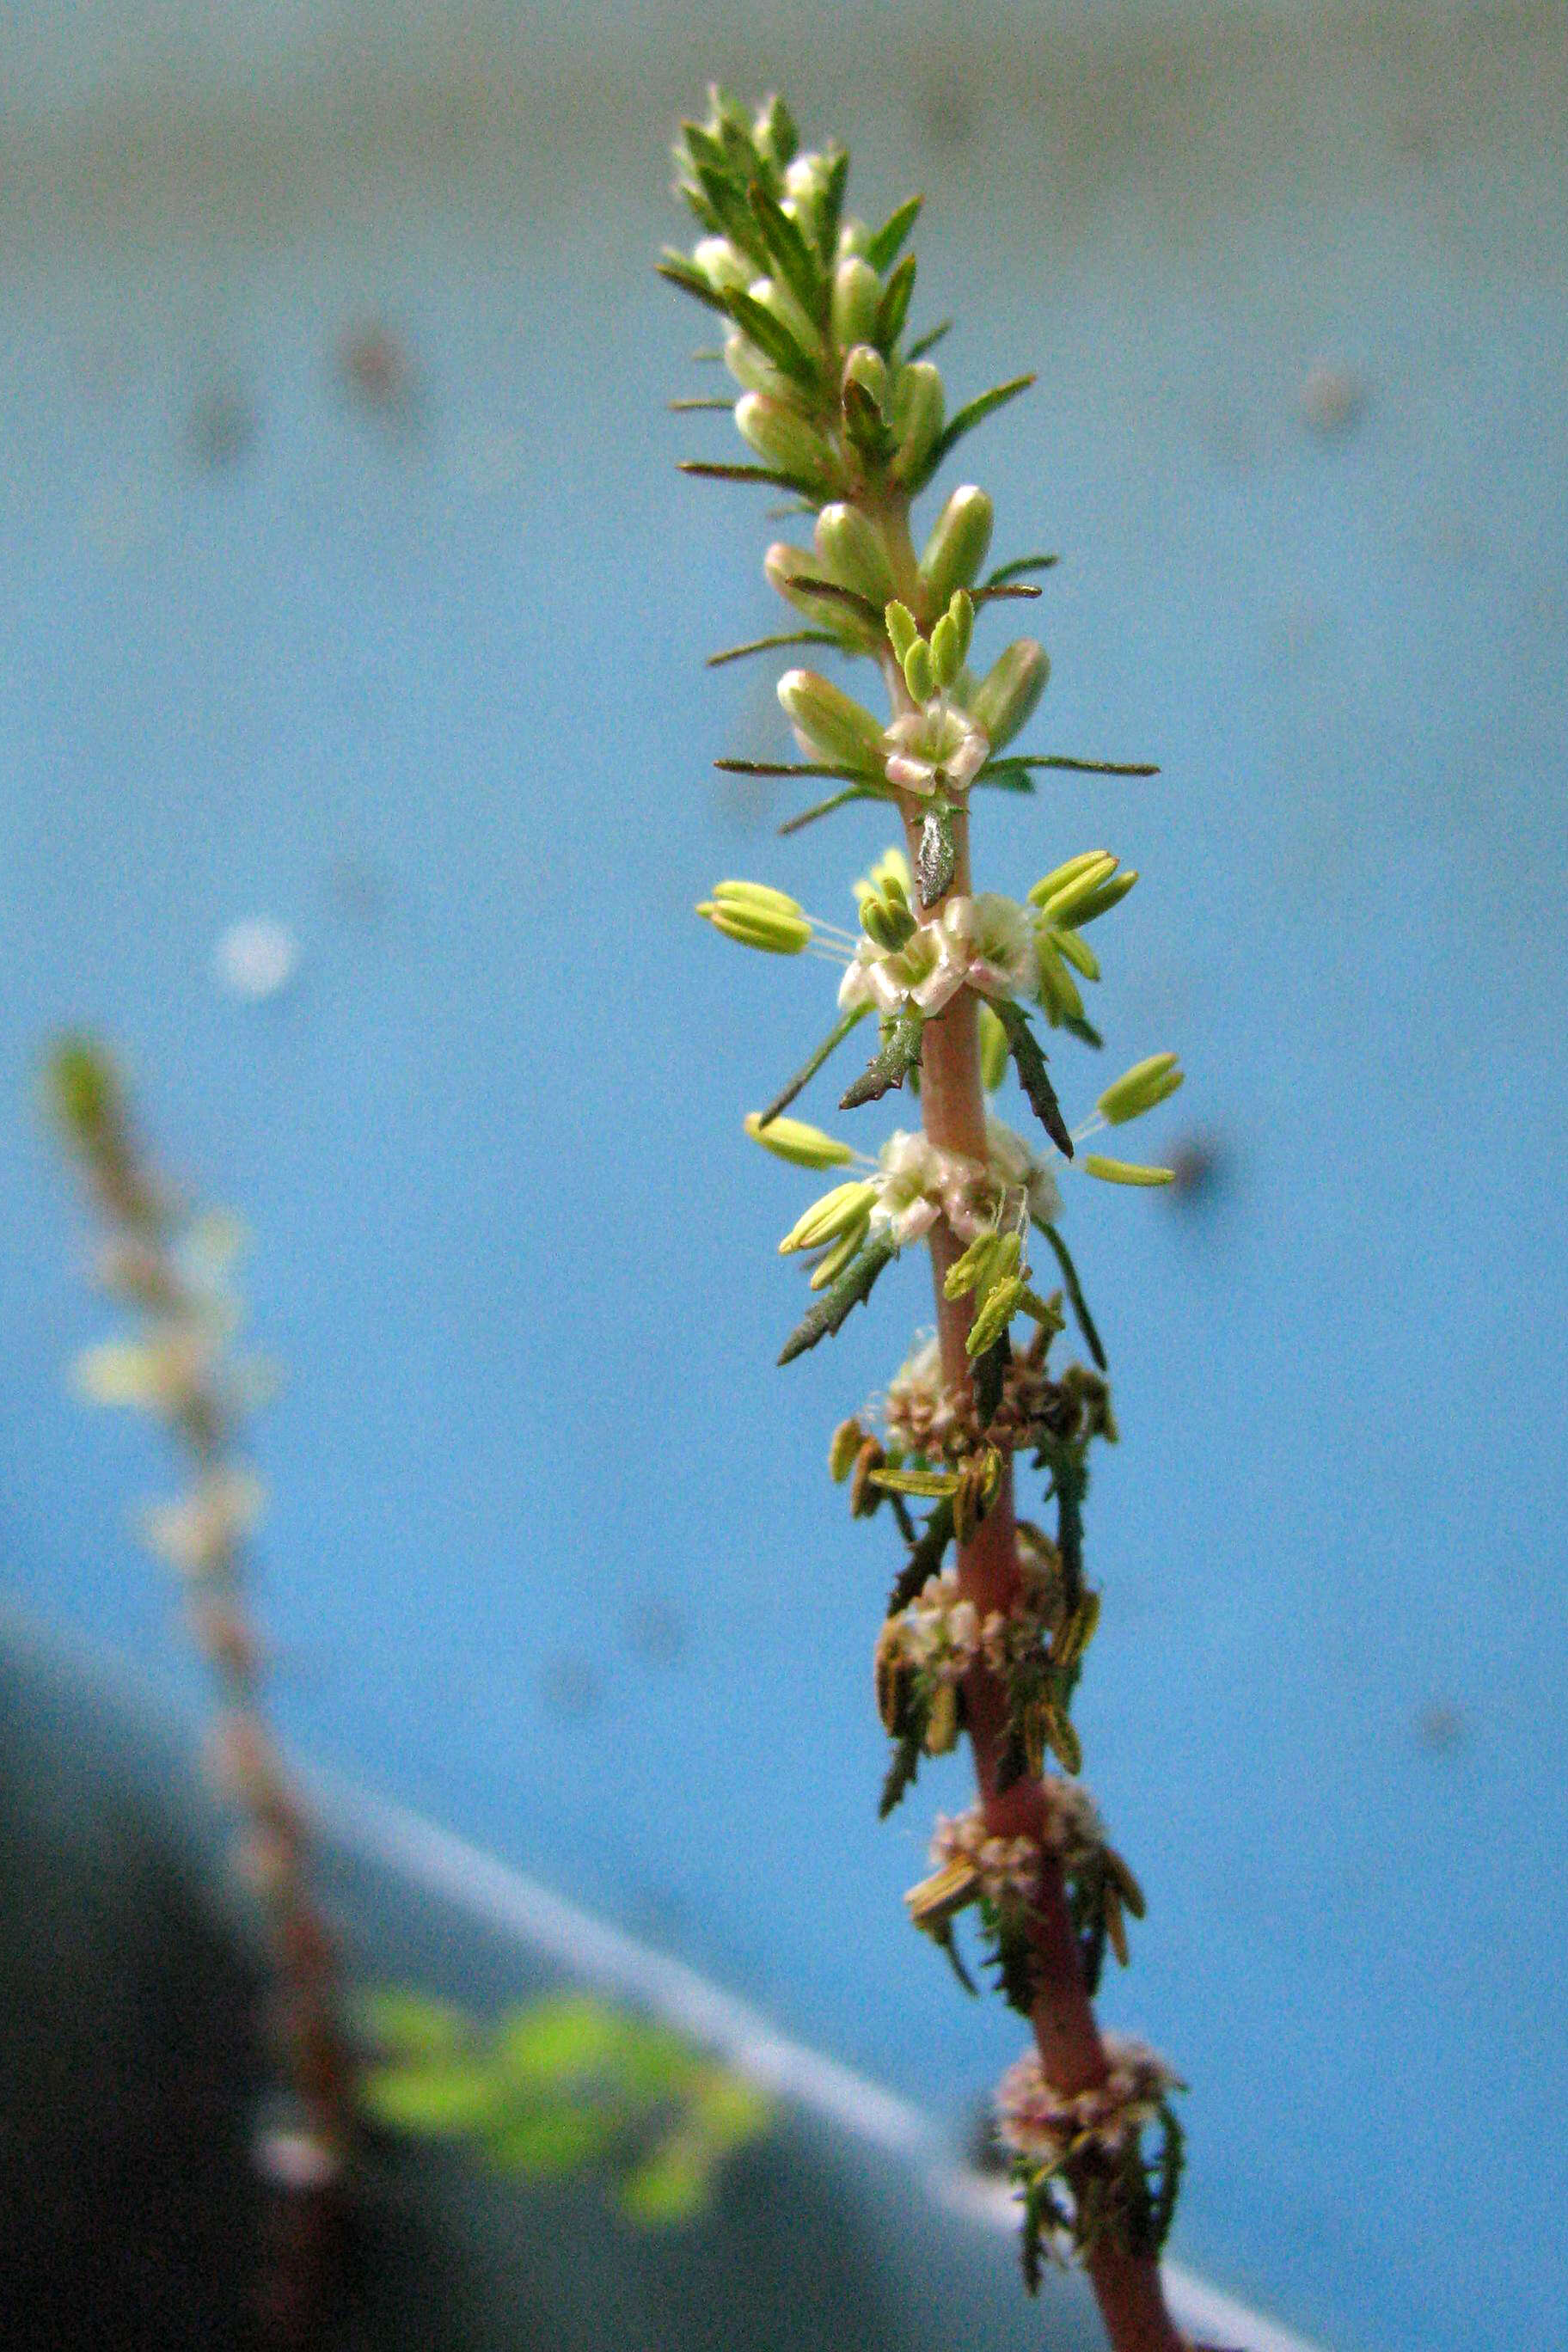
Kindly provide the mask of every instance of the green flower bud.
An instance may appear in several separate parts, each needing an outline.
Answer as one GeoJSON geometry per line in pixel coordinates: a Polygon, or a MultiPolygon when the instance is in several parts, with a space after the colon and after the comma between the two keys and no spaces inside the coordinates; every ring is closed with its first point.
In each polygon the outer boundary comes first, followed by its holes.
{"type": "Polygon", "coordinates": [[[827,576],[840,585],[856,591],[880,610],[892,593],[895,585],[892,567],[881,532],[859,509],[843,502],[833,502],[821,509],[815,528],[816,545],[827,576]]]}
{"type": "Polygon", "coordinates": [[[930,362],[909,362],[900,369],[894,381],[891,408],[891,423],[897,446],[891,470],[900,480],[909,481],[921,470],[942,432],[945,413],[944,389],[939,370],[930,362]]]}
{"type": "Polygon", "coordinates": [[[984,1087],[987,1092],[994,1092],[1001,1084],[1005,1075],[1009,1055],[1007,1033],[990,1005],[982,1001],[979,1016],[981,1072],[984,1087]]]}
{"type": "Polygon", "coordinates": [[[1100,852],[1084,862],[1078,872],[1040,903],[1041,918],[1050,925],[1069,926],[1076,922],[1079,909],[1092,899],[1114,873],[1119,860],[1110,852],[1100,852]]]}
{"type": "Polygon", "coordinates": [[[978,576],[989,551],[994,525],[994,506],[989,496],[974,485],[963,485],[952,491],[933,526],[920,562],[920,578],[929,599],[928,610],[945,607],[955,589],[970,587],[978,576]]]}
{"type": "Polygon", "coordinates": [[[1081,996],[1071,976],[1061,962],[1055,942],[1055,934],[1044,927],[1037,935],[1037,971],[1038,997],[1053,1024],[1059,1025],[1069,1020],[1082,1020],[1084,1013],[1081,996]]]}
{"type": "Polygon", "coordinates": [[[936,685],[942,691],[952,686],[962,666],[963,655],[959,628],[951,614],[945,614],[931,629],[930,644],[936,685]]]}
{"type": "Polygon", "coordinates": [[[805,353],[819,358],[823,347],[821,331],[783,279],[769,277],[754,278],[747,289],[752,299],[774,317],[805,353]]]}
{"type": "Polygon", "coordinates": [[[696,911],[724,935],[744,945],[773,953],[793,954],[802,952],[812,938],[812,925],[796,902],[784,894],[759,884],[728,881],[716,885],[710,900],[698,904],[696,911]]]}
{"type": "Polygon", "coordinates": [[[720,235],[702,238],[693,250],[691,259],[717,293],[725,294],[744,289],[749,284],[752,273],[751,266],[736,250],[728,238],[720,235]]]}
{"type": "Polygon", "coordinates": [[[863,1224],[857,1224],[831,1249],[811,1274],[808,1286],[815,1292],[827,1287],[844,1272],[858,1253],[864,1241],[866,1229],[863,1224]]]}
{"type": "Polygon", "coordinates": [[[895,655],[901,666],[920,634],[912,614],[901,602],[892,601],[886,606],[884,617],[889,638],[895,655]]]}
{"type": "Polygon", "coordinates": [[[1011,1321],[1024,1297],[1026,1285],[1015,1276],[997,1282],[990,1291],[971,1328],[966,1340],[966,1349],[971,1358],[977,1357],[996,1341],[1011,1321]]]}
{"type": "Polygon", "coordinates": [[[1184,1080],[1175,1055],[1168,1052],[1151,1056],[1132,1066],[1100,1097],[1097,1108],[1110,1125],[1127,1123],[1148,1111],[1177,1091],[1184,1080]]]}
{"type": "Polygon", "coordinates": [[[816,552],[776,541],[765,552],[763,569],[770,584],[813,625],[828,628],[849,650],[870,651],[880,645],[880,635],[869,621],[862,618],[839,600],[813,594],[809,589],[796,586],[797,579],[820,579],[825,575],[822,562],[816,552]]]}
{"type": "Polygon", "coordinates": [[[1058,953],[1070,962],[1081,976],[1092,982],[1098,982],[1100,977],[1100,968],[1096,954],[1075,929],[1051,929],[1051,941],[1058,953]]]}
{"type": "Polygon", "coordinates": [[[864,259],[853,252],[838,261],[834,275],[831,305],[831,318],[834,338],[841,348],[868,342],[874,332],[882,290],[876,270],[864,259]]]}
{"type": "Polygon", "coordinates": [[[743,387],[786,404],[795,401],[798,389],[789,377],[773,365],[748,338],[737,330],[727,337],[724,345],[724,362],[732,378],[743,387]]]}
{"type": "Polygon", "coordinates": [[[837,1242],[850,1233],[863,1230],[878,1196],[879,1186],[870,1180],[854,1180],[834,1187],[809,1208],[779,1244],[779,1254],[791,1254],[837,1242]]]}
{"type": "Polygon", "coordinates": [[[948,613],[958,633],[961,663],[967,658],[973,636],[974,608],[973,601],[966,590],[961,588],[955,592],[949,603],[948,613]]]}
{"type": "Polygon", "coordinates": [[[1076,878],[1092,864],[1110,855],[1103,850],[1092,850],[1079,854],[1067,861],[1036,883],[1027,894],[1030,903],[1039,907],[1076,878]]]}
{"type": "Polygon", "coordinates": [[[1101,885],[1089,898],[1079,907],[1074,918],[1075,927],[1080,928],[1096,919],[1120,903],[1136,884],[1139,875],[1137,869],[1130,869],[1115,875],[1101,885]]]}
{"type": "Polygon", "coordinates": [[[826,441],[798,410],[767,395],[749,391],[735,404],[735,423],[743,438],[767,465],[805,483],[819,487],[830,484],[837,476],[837,461],[826,441]]]}
{"type": "Polygon", "coordinates": [[[917,703],[923,704],[930,701],[936,689],[936,676],[931,646],[918,635],[910,645],[901,665],[908,689],[917,703]]]}
{"type": "Polygon", "coordinates": [[[880,770],[884,731],[875,717],[821,675],[800,667],[786,672],[778,681],[777,695],[783,709],[808,743],[826,761],[858,770],[880,770]]]}
{"type": "Polygon", "coordinates": [[[818,1170],[849,1163],[854,1158],[853,1148],[810,1124],[780,1116],[763,1127],[758,1112],[746,1115],[745,1132],[763,1148],[792,1164],[818,1170]]]}
{"type": "Polygon", "coordinates": [[[1132,1186],[1153,1187],[1167,1185],[1174,1181],[1174,1171],[1167,1168],[1131,1163],[1093,1154],[1081,1156],[1077,1163],[1083,1172],[1105,1181],[1132,1186]]]}
{"type": "Polygon", "coordinates": [[[879,894],[868,894],[860,903],[860,919],[863,929],[875,944],[888,952],[895,952],[904,945],[916,929],[916,920],[906,900],[879,894]]]}
{"type": "Polygon", "coordinates": [[[1045,688],[1050,667],[1044,647],[1033,640],[1022,639],[1005,648],[977,689],[970,703],[972,717],[987,736],[994,751],[999,751],[1016,735],[1032,713],[1045,688]]]}
{"type": "Polygon", "coordinates": [[[843,380],[845,384],[857,383],[882,415],[886,415],[889,397],[889,380],[886,360],[872,343],[860,342],[848,352],[844,364],[843,380]]]}

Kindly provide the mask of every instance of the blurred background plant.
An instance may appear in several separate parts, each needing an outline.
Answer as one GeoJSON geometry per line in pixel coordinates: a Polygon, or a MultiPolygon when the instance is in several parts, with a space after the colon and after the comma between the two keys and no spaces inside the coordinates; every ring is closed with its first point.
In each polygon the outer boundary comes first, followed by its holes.
{"type": "Polygon", "coordinates": [[[542,1998],[483,2030],[453,2006],[404,1990],[363,1997],[359,2013],[377,2058],[366,2070],[362,2092],[368,2113],[392,2130],[458,2139],[471,2145],[496,2170],[522,2181],[551,2179],[577,2169],[601,2175],[621,2212],[638,2225],[662,2227],[691,2220],[710,2202],[718,2168],[728,2155],[760,2137],[768,2127],[772,2104],[758,2089],[699,2052],[671,2029],[584,1994],[542,1998]]]}

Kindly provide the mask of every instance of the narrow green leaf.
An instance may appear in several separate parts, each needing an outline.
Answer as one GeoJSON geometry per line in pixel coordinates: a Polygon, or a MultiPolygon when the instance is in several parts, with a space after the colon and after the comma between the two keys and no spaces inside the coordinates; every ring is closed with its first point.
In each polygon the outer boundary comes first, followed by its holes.
{"type": "Polygon", "coordinates": [[[1080,773],[1096,773],[1134,777],[1151,777],[1162,772],[1154,763],[1122,763],[1088,760],[1060,755],[1014,755],[1005,763],[1026,770],[1052,770],[1080,773]]]}
{"type": "Polygon", "coordinates": [[[830,631],[805,628],[798,630],[770,635],[726,648],[708,657],[705,666],[718,667],[765,651],[803,645],[838,646],[841,641],[830,631]]]}
{"type": "Polygon", "coordinates": [[[727,307],[737,326],[781,371],[814,389],[818,379],[816,362],[784,325],[764,306],[747,293],[737,291],[729,296],[727,307]]]}
{"type": "Polygon", "coordinates": [[[907,361],[912,362],[926,356],[942,342],[950,331],[953,322],[951,319],[941,322],[911,344],[906,355],[907,361]]]}
{"type": "Polygon", "coordinates": [[[859,1006],[843,1016],[806,1063],[760,1114],[758,1127],[764,1128],[784,1112],[864,1016],[868,1008],[859,1006]]]}
{"type": "Polygon", "coordinates": [[[798,227],[761,184],[753,181],[747,194],[764,243],[780,273],[806,312],[820,326],[824,311],[826,280],[819,260],[810,250],[798,227]]]}
{"type": "Polygon", "coordinates": [[[1058,1261],[1067,1293],[1081,1333],[1096,1367],[1103,1373],[1108,1368],[1108,1361],[1099,1333],[1085,1299],[1076,1267],[1065,1243],[1056,1226],[1047,1223],[1040,1226],[1058,1261]]]}
{"type": "Polygon", "coordinates": [[[861,783],[857,783],[802,812],[780,824],[777,830],[780,837],[785,837],[800,831],[809,824],[846,805],[858,801],[887,799],[892,795],[875,791],[861,783]]]}
{"type": "Polygon", "coordinates": [[[727,758],[715,761],[712,764],[716,770],[730,773],[773,778],[798,777],[832,779],[859,784],[864,782],[848,769],[817,762],[777,762],[739,758],[727,758]]]}
{"type": "Polygon", "coordinates": [[[1033,572],[1052,569],[1061,561],[1058,554],[1035,554],[1016,559],[996,567],[988,574],[982,585],[987,588],[994,588],[1033,572]]]}
{"type": "Polygon", "coordinates": [[[1037,600],[1043,593],[1038,586],[1024,583],[1015,582],[997,585],[988,585],[978,588],[972,593],[972,603],[977,608],[996,601],[1037,600]]]}
{"type": "Polygon", "coordinates": [[[959,1984],[972,1997],[978,1997],[979,1990],[964,1964],[949,1921],[942,1920],[923,1930],[944,1954],[959,1984]]]}
{"type": "Polygon", "coordinates": [[[678,468],[684,474],[708,479],[759,484],[798,491],[804,494],[808,486],[784,472],[754,464],[682,460],[678,468]]]}
{"type": "Polygon", "coordinates": [[[1007,1034],[1008,1045],[1023,1090],[1047,1134],[1068,1159],[1074,1157],[1074,1146],[1048,1074],[1046,1057],[1021,1007],[1009,999],[999,999],[992,1005],[1007,1034]]]}
{"type": "Polygon", "coordinates": [[[897,1253],[897,1244],[887,1235],[871,1240],[836,1282],[826,1291],[791,1334],[777,1360],[782,1367],[816,1345],[822,1339],[836,1334],[855,1307],[867,1299],[879,1276],[897,1253]]]}
{"type": "Polygon", "coordinates": [[[664,255],[655,266],[656,273],[679,289],[721,314],[729,315],[729,299],[718,292],[696,267],[679,255],[670,252],[664,255]]]}
{"type": "Polygon", "coordinates": [[[918,1012],[900,1015],[868,1067],[841,1097],[838,1108],[846,1110],[882,1097],[888,1091],[901,1088],[910,1073],[919,1066],[925,1019],[918,1012]]]}
{"type": "Polygon", "coordinates": [[[954,414],[937,440],[923,469],[917,488],[929,480],[956,445],[970,431],[1034,383],[1037,378],[1031,372],[993,387],[964,405],[954,414]]]}
{"type": "Polygon", "coordinates": [[[879,277],[890,268],[922,207],[923,196],[917,194],[909,198],[895,210],[870,239],[865,250],[865,258],[879,277]]]}
{"type": "Polygon", "coordinates": [[[1026,764],[1016,758],[1006,757],[990,761],[973,781],[976,786],[986,785],[1020,794],[1033,794],[1036,788],[1026,764]]]}
{"type": "Polygon", "coordinates": [[[711,413],[732,414],[733,403],[727,398],[701,396],[672,399],[667,404],[669,411],[675,414],[711,413]]]}
{"type": "Polygon", "coordinates": [[[881,1790],[879,1804],[879,1820],[885,1820],[889,1816],[917,1777],[922,1752],[922,1741],[921,1732],[906,1733],[897,1745],[881,1790]]]}
{"type": "Polygon", "coordinates": [[[898,264],[890,275],[879,306],[873,339],[878,347],[885,352],[891,352],[903,327],[912,298],[916,274],[915,257],[910,254],[898,264]]]}
{"type": "Polygon", "coordinates": [[[884,627],[884,610],[862,593],[823,577],[800,573],[792,575],[788,583],[791,593],[809,593],[842,604],[874,627],[879,638],[884,627]]]}
{"type": "Polygon", "coordinates": [[[837,251],[850,163],[848,152],[841,150],[830,154],[826,185],[818,207],[817,231],[819,248],[826,263],[831,263],[837,251]]]}
{"type": "Polygon", "coordinates": [[[938,1572],[953,1532],[953,1510],[951,1499],[945,1498],[935,1503],[916,1542],[910,1548],[910,1556],[891,1588],[886,1613],[891,1616],[906,1607],[917,1596],[929,1578],[938,1572]]]}

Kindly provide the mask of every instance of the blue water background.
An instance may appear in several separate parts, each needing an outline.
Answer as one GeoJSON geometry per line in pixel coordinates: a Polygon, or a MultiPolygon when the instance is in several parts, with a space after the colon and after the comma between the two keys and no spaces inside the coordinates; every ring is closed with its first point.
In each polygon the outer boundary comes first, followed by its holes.
{"type": "MultiPolygon", "coordinates": [[[[595,77],[520,21],[473,33],[489,79],[419,51],[410,97],[284,71],[224,97],[177,47],[121,107],[103,54],[8,33],[32,111],[0,198],[0,1570],[46,1616],[89,1630],[195,1690],[126,1507],[161,1472],[141,1427],[86,1415],[64,1390],[100,1318],[77,1281],[85,1236],[31,1107],[40,1041],[85,1021],[111,1037],[170,1164],[253,1230],[257,1341],[288,1370],[258,1436],[272,1496],[261,1605],[278,1644],[278,1709],[305,1752],[431,1811],[747,1991],[794,2031],[952,2115],[1015,2052],[1005,2014],[957,1996],[899,1900],[933,1804],[963,1801],[956,1762],[879,1829],[868,1658],[889,1566],[879,1532],[849,1526],[821,1462],[827,1428],[884,1380],[929,1314],[912,1261],[832,1348],[780,1374],[775,1347],[801,1304],[773,1249],[811,1180],[764,1160],[739,1134],[829,1018],[830,976],[729,950],[689,908],[726,872],[764,875],[842,919],[847,879],[882,844],[875,817],[775,843],[776,793],[717,779],[718,754],[783,751],[768,676],[701,658],[772,625],[760,500],[681,480],[681,451],[734,454],[723,418],[671,419],[706,327],[650,278],[672,108],[699,86],[696,51],[653,43],[595,77]],[[212,974],[234,920],[288,924],[301,947],[296,983],[247,1006],[212,974]],[[382,326],[407,357],[406,392],[387,406],[359,396],[341,364],[342,339],[382,326]]],[[[953,478],[979,471],[1002,515],[998,551],[1060,548],[1038,615],[1056,673],[1031,741],[1079,754],[1156,758],[1155,783],[1057,782],[984,807],[983,883],[1018,887],[1103,841],[1145,878],[1106,928],[1100,993],[1112,1066],[1170,1044],[1190,1071],[1149,1146],[1202,1145],[1209,1183],[1174,1201],[1071,1184],[1067,1218],[1110,1349],[1124,1441],[1101,1465],[1089,1515],[1106,1595],[1081,1710],[1089,1777],[1150,1892],[1115,2022],[1149,2032],[1191,2077],[1182,2256],[1351,2352],[1550,2352],[1568,2334],[1563,1948],[1564,17],[1557,11],[1351,20],[1339,28],[1068,21],[1058,43],[1025,11],[967,45],[946,17],[879,49],[868,15],[835,68],[825,14],[768,47],[727,25],[740,79],[787,68],[810,129],[849,126],[867,210],[929,195],[921,319],[961,318],[943,356],[954,398],[1032,364],[1028,402],[987,431],[953,478]],[[1347,372],[1354,412],[1336,431],[1304,417],[1309,368],[1347,372]]],[[[1102,1080],[1064,1050],[1074,1115],[1102,1080]]]]}

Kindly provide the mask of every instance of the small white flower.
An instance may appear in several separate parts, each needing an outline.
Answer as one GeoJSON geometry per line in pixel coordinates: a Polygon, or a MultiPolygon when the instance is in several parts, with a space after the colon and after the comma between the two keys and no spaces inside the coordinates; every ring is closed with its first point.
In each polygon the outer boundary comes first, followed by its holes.
{"type": "Polygon", "coordinates": [[[885,775],[896,788],[922,797],[931,795],[941,785],[952,793],[964,793],[990,755],[989,740],[966,713],[939,696],[921,709],[894,720],[886,731],[885,775]]]}
{"type": "Polygon", "coordinates": [[[962,1596],[956,1569],[950,1568],[928,1579],[920,1594],[900,1615],[899,1646],[907,1663],[946,1683],[957,1683],[966,1674],[979,1652],[980,1621],[973,1603],[962,1596]]]}
{"type": "Polygon", "coordinates": [[[995,2103],[999,2131],[1004,2143],[1037,2165],[1054,2169],[1077,2149],[1092,2147],[1113,2155],[1154,2117],[1164,2096],[1182,2084],[1173,2072],[1145,2042],[1109,2032],[1103,2038],[1110,2070],[1105,2082],[1072,2095],[1058,2093],[1046,2079],[1038,2053],[1032,2051],[1008,2069],[998,2087],[995,2103]]]}
{"type": "Polygon", "coordinates": [[[992,1902],[1031,1901],[1039,1888],[1040,1853],[1029,1837],[1000,1838],[988,1833],[981,1809],[976,1806],[955,1817],[938,1816],[930,1853],[932,1869],[939,1872],[958,1860],[968,1863],[980,1879],[980,1892],[992,1902]]]}
{"type": "Polygon", "coordinates": [[[1035,925],[1031,911],[1000,893],[984,893],[977,897],[952,898],[944,905],[939,922],[942,969],[948,996],[963,984],[987,997],[1009,999],[1032,983],[1037,971],[1035,925]]]}

